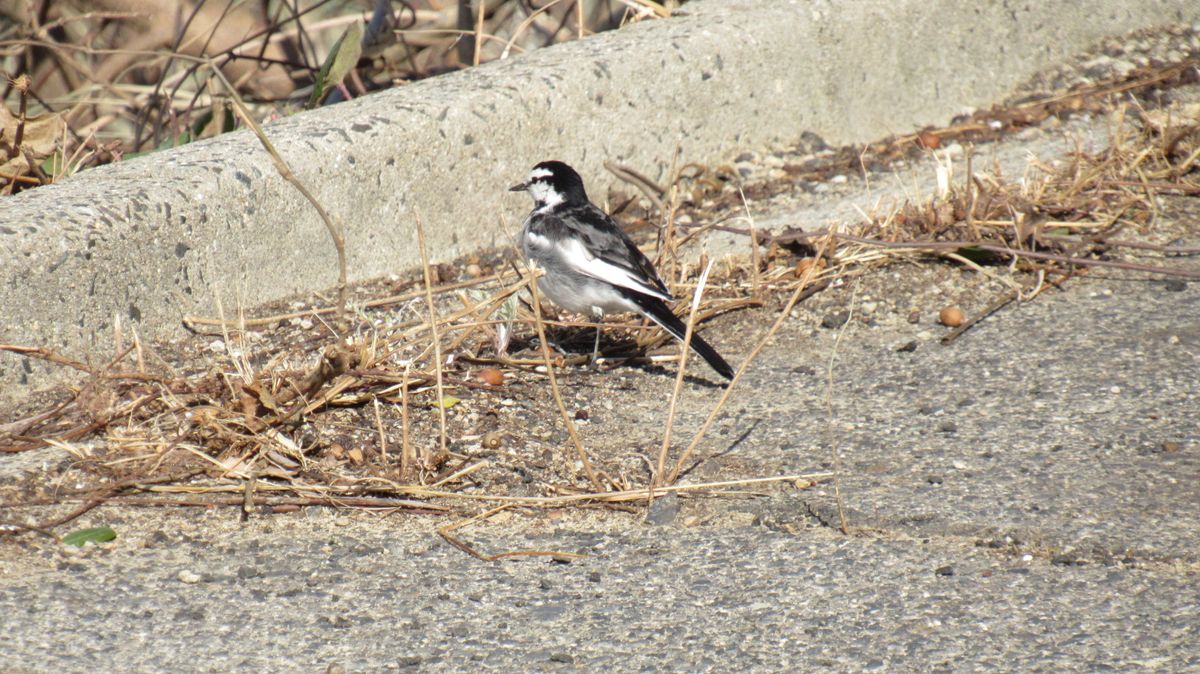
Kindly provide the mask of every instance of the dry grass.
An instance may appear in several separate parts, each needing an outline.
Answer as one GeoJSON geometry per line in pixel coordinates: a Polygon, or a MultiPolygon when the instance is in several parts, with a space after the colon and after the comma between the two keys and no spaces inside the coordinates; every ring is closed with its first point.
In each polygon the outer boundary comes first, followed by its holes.
{"type": "Polygon", "coordinates": [[[230,90],[246,102],[252,119],[263,121],[309,107],[327,104],[643,20],[670,15],[676,0],[553,0],[533,6],[525,0],[417,0],[402,3],[376,2],[373,11],[364,12],[361,3],[344,0],[312,0],[302,3],[278,3],[265,0],[232,3],[207,0],[100,0],[93,2],[0,3],[0,71],[5,76],[0,117],[0,195],[52,182],[89,167],[231,131],[244,121],[229,98],[230,90]]]}
{"type": "MultiPolygon", "coordinates": [[[[445,266],[428,264],[405,282],[366,288],[344,325],[323,325],[320,310],[230,320],[190,318],[193,330],[217,329],[219,348],[204,333],[165,359],[154,345],[118,338],[111,361],[97,367],[30,345],[0,345],[1,349],[79,370],[85,379],[51,403],[0,425],[0,452],[20,452],[51,444],[72,453],[76,461],[57,475],[20,484],[0,506],[61,505],[67,510],[22,530],[49,530],[101,503],[262,506],[280,510],[314,504],[445,513],[454,503],[497,502],[484,518],[507,507],[619,506],[671,491],[725,493],[761,482],[826,480],[827,474],[745,479],[704,485],[679,484],[688,461],[701,449],[714,419],[796,303],[829,286],[899,260],[938,259],[971,266],[1008,283],[1016,299],[1031,301],[1042,289],[1098,265],[1166,275],[1199,276],[1195,271],[1122,259],[1129,250],[1162,256],[1200,252],[1155,242],[1158,195],[1200,196],[1200,108],[1149,111],[1124,105],[1116,109],[1110,147],[1099,153],[1076,152],[1055,166],[1033,162],[1019,180],[974,169],[957,179],[947,172],[939,193],[897,205],[854,225],[809,232],[676,224],[681,194],[689,194],[694,206],[724,202],[731,213],[745,208],[742,187],[707,182],[705,167],[679,167],[670,185],[639,184],[667,207],[654,227],[661,261],[677,295],[695,297],[688,326],[737,309],[766,304],[779,307],[773,325],[747,355],[701,427],[681,450],[667,439],[643,481],[622,472],[613,459],[589,456],[563,396],[558,373],[589,360],[588,355],[556,356],[548,350],[548,330],[569,324],[543,318],[534,285],[502,256],[463,260],[471,276],[457,281],[445,266]],[[746,235],[753,251],[725,260],[688,263],[699,232],[716,227],[746,235]],[[533,423],[503,411],[521,399],[544,411],[554,405],[567,436],[533,441],[533,423]],[[511,353],[497,333],[510,326],[515,334],[511,353]],[[541,446],[569,450],[539,453],[541,446]]],[[[607,363],[636,362],[671,338],[640,323],[606,324],[606,333],[627,335],[625,346],[608,350],[607,363]]],[[[676,346],[672,355],[652,357],[653,362],[681,361],[676,346]]]]}

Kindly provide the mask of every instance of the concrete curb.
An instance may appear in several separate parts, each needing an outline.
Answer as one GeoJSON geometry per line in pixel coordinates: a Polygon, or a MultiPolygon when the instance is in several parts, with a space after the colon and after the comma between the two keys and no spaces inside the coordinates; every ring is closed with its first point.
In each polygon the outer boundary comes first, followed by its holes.
{"type": "MultiPolygon", "coordinates": [[[[578,165],[597,194],[609,183],[601,164],[608,159],[663,170],[678,143],[687,161],[712,162],[737,151],[784,143],[812,130],[833,144],[865,140],[946,120],[967,105],[988,104],[1037,70],[1110,34],[1200,18],[1200,9],[1188,0],[1097,0],[1049,3],[937,0],[829,2],[820,0],[698,0],[670,20],[654,21],[288,118],[266,127],[275,145],[329,211],[346,222],[351,278],[370,278],[416,264],[412,213],[424,218],[434,256],[443,261],[475,248],[503,244],[527,207],[523,197],[503,191],[539,159],[557,157],[578,165]]],[[[143,338],[172,335],[186,313],[213,313],[217,294],[227,307],[252,304],[335,283],[335,256],[322,224],[298,193],[278,177],[254,136],[241,132],[106,167],[5,200],[0,218],[0,342],[44,346],[79,357],[110,350],[113,317],[136,324],[143,338]]],[[[0,401],[62,373],[7,353],[0,355],[0,401]]]]}

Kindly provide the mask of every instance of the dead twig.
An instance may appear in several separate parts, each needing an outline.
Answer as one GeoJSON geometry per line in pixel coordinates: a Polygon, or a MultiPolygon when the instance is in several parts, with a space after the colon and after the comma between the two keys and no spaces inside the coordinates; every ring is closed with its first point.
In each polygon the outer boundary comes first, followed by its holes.
{"type": "Polygon", "coordinates": [[[845,234],[836,234],[838,238],[866,245],[895,249],[941,250],[957,250],[963,248],[973,248],[1005,256],[1051,261],[1067,265],[1089,267],[1087,266],[1103,267],[1191,278],[1200,278],[1200,271],[1187,269],[1164,267],[1111,260],[1074,257],[1038,251],[1018,249],[985,243],[965,241],[907,241],[893,242],[845,234]]]}
{"type": "MultiPolygon", "coordinates": [[[[379,497],[359,497],[334,495],[314,497],[280,496],[267,496],[255,494],[249,502],[254,506],[276,508],[282,506],[307,507],[317,506],[371,509],[400,509],[428,514],[446,514],[450,512],[450,508],[441,505],[410,499],[379,497]]],[[[202,498],[155,497],[130,495],[110,498],[109,502],[122,505],[157,507],[203,507],[222,506],[243,507],[246,501],[243,496],[228,496],[212,495],[202,498]]]]}
{"type": "Polygon", "coordinates": [[[271,159],[277,171],[284,180],[293,185],[317,212],[332,239],[337,257],[338,273],[338,301],[336,315],[339,322],[344,319],[348,293],[344,226],[340,221],[336,222],[306,186],[294,173],[276,149],[261,127],[249,112],[236,89],[225,77],[220,68],[210,65],[212,74],[223,83],[234,105],[235,110],[245,125],[251,129],[271,159]]]}
{"type": "MultiPolygon", "coordinates": [[[[437,326],[437,312],[432,293],[431,273],[426,246],[423,223],[418,213],[414,215],[420,252],[422,262],[425,294],[429,317],[429,327],[433,345],[436,379],[437,404],[439,416],[439,445],[441,454],[445,454],[447,450],[446,417],[446,403],[443,382],[443,367],[440,337],[437,326]]],[[[426,456],[422,463],[428,465],[430,457],[426,456]]]]}
{"type": "Polygon", "coordinates": [[[666,425],[654,476],[651,482],[651,488],[660,483],[665,471],[678,400],[682,389],[691,342],[694,333],[695,321],[701,301],[713,263],[711,260],[701,274],[697,282],[686,325],[684,339],[681,346],[678,369],[669,405],[666,425]]]}
{"type": "Polygon", "coordinates": [[[666,208],[662,199],[666,192],[664,188],[641,173],[630,167],[605,160],[604,167],[618,178],[634,186],[648,198],[659,212],[666,212],[666,208]]]}
{"type": "Polygon", "coordinates": [[[7,344],[0,344],[0,350],[38,359],[69,367],[93,375],[97,374],[95,369],[85,364],[63,356],[43,347],[35,347],[7,344]]]}

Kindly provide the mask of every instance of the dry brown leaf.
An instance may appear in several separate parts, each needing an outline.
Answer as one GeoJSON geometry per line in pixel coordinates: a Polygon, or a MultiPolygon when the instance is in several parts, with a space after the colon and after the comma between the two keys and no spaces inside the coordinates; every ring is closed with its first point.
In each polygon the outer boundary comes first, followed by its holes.
{"type": "Polygon", "coordinates": [[[0,104],[0,160],[5,160],[0,166],[0,172],[7,176],[24,175],[30,168],[26,156],[26,152],[35,160],[41,160],[53,154],[65,128],[64,121],[60,113],[49,113],[25,118],[19,149],[14,145],[20,120],[4,106],[0,104]]]}

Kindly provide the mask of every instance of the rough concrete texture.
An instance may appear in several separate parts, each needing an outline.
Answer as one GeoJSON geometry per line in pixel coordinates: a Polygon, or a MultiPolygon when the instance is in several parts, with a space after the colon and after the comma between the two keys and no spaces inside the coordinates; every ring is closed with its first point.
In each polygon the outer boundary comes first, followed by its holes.
{"type": "MultiPolygon", "coordinates": [[[[425,219],[434,257],[444,260],[479,246],[503,243],[526,204],[503,191],[537,161],[552,156],[574,162],[602,189],[604,159],[661,169],[679,144],[687,161],[712,162],[738,149],[789,141],[810,130],[835,143],[859,141],[946,120],[967,104],[988,102],[1046,63],[1083,48],[1101,36],[1200,16],[1191,0],[1026,3],[929,0],[850,2],[755,0],[708,2],[700,0],[669,20],[653,21],[277,121],[266,128],[284,157],[330,212],[346,223],[351,278],[373,277],[417,263],[413,213],[425,219]]],[[[227,310],[330,284],[336,276],[334,252],[322,223],[294,189],[279,178],[254,136],[237,133],[103,168],[6,200],[0,219],[0,341],[47,346],[85,359],[91,346],[110,343],[116,317],[148,337],[172,332],[187,313],[214,314],[218,295],[227,310]]],[[[57,373],[7,353],[0,356],[0,399],[11,397],[57,373]]]]}

